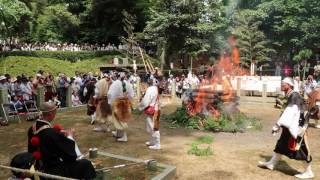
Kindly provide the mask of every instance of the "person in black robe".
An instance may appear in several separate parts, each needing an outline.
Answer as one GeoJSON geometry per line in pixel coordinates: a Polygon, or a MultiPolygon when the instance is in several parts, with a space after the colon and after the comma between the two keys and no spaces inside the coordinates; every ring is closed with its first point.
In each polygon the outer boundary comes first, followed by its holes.
{"type": "Polygon", "coordinates": [[[295,177],[303,179],[312,178],[314,177],[311,167],[311,163],[312,159],[308,146],[305,131],[307,127],[307,119],[304,117],[305,105],[304,101],[298,92],[293,91],[293,86],[294,86],[292,78],[285,78],[282,82],[281,88],[286,94],[287,99],[288,97],[287,105],[284,111],[276,124],[272,129],[272,131],[274,134],[280,131],[282,127],[282,132],[280,137],[275,147],[273,157],[267,162],[259,162],[259,167],[267,168],[273,170],[275,166],[281,158],[281,155],[284,155],[291,159],[300,160],[306,162],[306,169],[303,173],[294,175],[295,177]]]}
{"type": "Polygon", "coordinates": [[[56,113],[56,106],[48,102],[42,104],[40,109],[42,112],[42,119],[37,120],[32,127],[28,130],[28,152],[33,154],[38,161],[38,168],[44,172],[50,174],[79,179],[87,179],[85,180],[93,179],[96,175],[95,170],[90,161],[83,159],[77,159],[77,154],[75,148],[76,144],[72,137],[73,133],[72,131],[66,132],[65,134],[52,127],[50,123],[55,117],[56,113]]]}

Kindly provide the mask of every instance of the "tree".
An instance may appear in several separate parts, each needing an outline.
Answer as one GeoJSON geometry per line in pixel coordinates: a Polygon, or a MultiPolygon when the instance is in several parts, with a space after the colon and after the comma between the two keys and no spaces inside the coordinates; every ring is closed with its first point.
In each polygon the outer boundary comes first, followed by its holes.
{"type": "Polygon", "coordinates": [[[276,52],[274,50],[268,47],[269,42],[267,40],[263,32],[259,30],[259,26],[262,22],[257,18],[263,16],[262,14],[257,14],[257,12],[250,10],[243,10],[238,12],[235,16],[234,25],[232,32],[237,38],[237,45],[239,48],[240,54],[241,64],[246,67],[250,67],[250,64],[254,62],[260,63],[264,63],[270,60],[270,53],[276,52]]]}
{"type": "Polygon", "coordinates": [[[168,66],[171,61],[179,58],[189,59],[202,52],[208,52],[211,48],[210,40],[218,30],[220,30],[221,25],[219,25],[221,12],[220,6],[221,2],[220,1],[196,0],[163,0],[157,1],[152,1],[154,5],[151,9],[151,15],[144,32],[147,39],[156,42],[158,49],[162,49],[162,54],[165,54],[164,63],[168,66]],[[217,7],[215,9],[211,7],[217,7]]]}
{"type": "Polygon", "coordinates": [[[91,0],[90,3],[90,11],[87,11],[86,15],[81,18],[81,23],[80,27],[81,35],[80,37],[81,41],[98,42],[112,42],[117,43],[120,41],[120,37],[126,35],[126,33],[123,29],[122,22],[123,16],[122,11],[125,10],[130,14],[137,17],[137,22],[135,25],[135,31],[142,31],[145,25],[146,13],[149,8],[150,4],[147,0],[91,0]]]}
{"type": "Polygon", "coordinates": [[[127,50],[127,57],[132,51],[132,55],[134,55],[133,50],[133,46],[137,45],[137,41],[136,40],[134,31],[135,27],[136,22],[137,24],[136,17],[131,15],[126,11],[124,10],[122,11],[123,17],[122,21],[123,23],[123,30],[127,33],[126,37],[124,36],[121,37],[121,41],[125,44],[129,45],[128,49],[127,50]]]}
{"type": "Polygon", "coordinates": [[[67,11],[67,7],[63,4],[59,4],[55,5],[49,6],[45,9],[45,13],[39,16],[37,20],[37,27],[36,31],[37,35],[37,39],[38,41],[47,42],[77,42],[78,27],[80,22],[78,18],[74,15],[67,11]]]}
{"type": "Polygon", "coordinates": [[[320,39],[320,1],[316,0],[273,0],[269,1],[265,1],[257,6],[257,9],[267,14],[267,18],[262,21],[262,29],[266,34],[268,38],[274,42],[274,48],[278,50],[278,57],[284,59],[291,60],[294,54],[297,54],[301,49],[307,48],[319,53],[320,39]]]}
{"type": "MultiPolygon", "coordinates": [[[[299,63],[302,61],[303,61],[303,80],[305,79],[305,75],[307,67],[307,63],[306,63],[308,59],[312,56],[312,51],[309,49],[304,49],[300,51],[299,52],[299,53],[294,56],[293,60],[299,63]]],[[[299,73],[300,75],[300,72],[299,73]]]]}
{"type": "Polygon", "coordinates": [[[0,27],[0,31],[3,39],[5,40],[9,40],[9,44],[11,44],[12,38],[15,37],[19,37],[25,30],[26,32],[26,24],[28,17],[32,14],[26,5],[26,4],[17,0],[0,0],[0,18],[1,22],[0,27]]]}

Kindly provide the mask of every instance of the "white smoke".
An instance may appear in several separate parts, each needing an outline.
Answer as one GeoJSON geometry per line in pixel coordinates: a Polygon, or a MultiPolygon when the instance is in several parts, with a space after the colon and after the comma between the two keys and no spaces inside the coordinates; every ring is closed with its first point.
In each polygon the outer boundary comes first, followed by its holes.
{"type": "Polygon", "coordinates": [[[229,17],[233,15],[237,8],[239,4],[240,0],[229,0],[228,4],[226,8],[226,16],[229,17]]]}

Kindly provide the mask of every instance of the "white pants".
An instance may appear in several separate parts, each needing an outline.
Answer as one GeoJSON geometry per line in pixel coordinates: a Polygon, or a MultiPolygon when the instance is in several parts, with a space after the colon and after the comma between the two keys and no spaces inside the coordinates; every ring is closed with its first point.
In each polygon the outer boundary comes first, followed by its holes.
{"type": "Polygon", "coordinates": [[[154,127],[153,120],[151,116],[147,116],[146,121],[146,130],[147,132],[152,134],[154,129],[154,127]]]}
{"type": "Polygon", "coordinates": [[[153,145],[160,145],[160,131],[158,130],[159,131],[154,131],[154,127],[153,118],[152,116],[147,116],[146,121],[146,130],[149,134],[150,132],[151,138],[150,143],[153,145]]]}

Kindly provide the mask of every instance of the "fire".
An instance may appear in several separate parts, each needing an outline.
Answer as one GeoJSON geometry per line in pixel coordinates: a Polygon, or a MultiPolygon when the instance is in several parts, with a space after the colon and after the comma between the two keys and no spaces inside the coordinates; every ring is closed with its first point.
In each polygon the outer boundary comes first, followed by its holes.
{"type": "Polygon", "coordinates": [[[206,115],[210,115],[217,118],[221,115],[220,108],[224,105],[229,103],[234,100],[235,95],[233,91],[230,78],[233,76],[237,76],[241,75],[248,74],[248,71],[241,68],[240,65],[240,59],[239,50],[234,46],[235,42],[234,38],[230,38],[229,41],[230,45],[234,47],[233,48],[230,55],[226,52],[222,54],[218,63],[211,67],[207,75],[211,78],[202,82],[198,89],[194,89],[192,92],[193,101],[188,101],[186,104],[188,111],[191,116],[195,115],[199,113],[206,115]]]}

